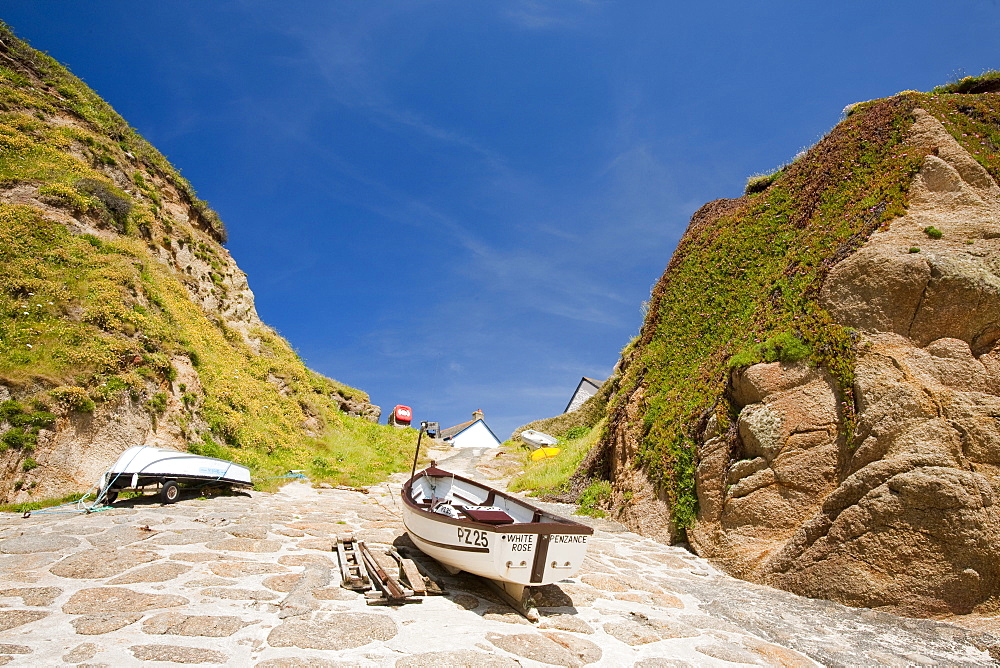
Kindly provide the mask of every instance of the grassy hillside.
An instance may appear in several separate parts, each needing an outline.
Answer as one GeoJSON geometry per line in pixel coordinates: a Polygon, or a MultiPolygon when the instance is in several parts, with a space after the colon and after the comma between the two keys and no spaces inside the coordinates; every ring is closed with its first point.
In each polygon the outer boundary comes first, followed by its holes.
{"type": "Polygon", "coordinates": [[[283,339],[248,315],[234,316],[229,312],[246,297],[234,291],[242,275],[220,244],[227,236],[221,221],[174,168],[92,91],[53,60],[22,43],[0,24],[0,382],[13,396],[0,407],[0,450],[29,462],[41,429],[58,429],[59,420],[76,414],[128,407],[146,412],[154,421],[164,415],[170,399],[180,400],[184,410],[172,416],[190,450],[248,463],[261,478],[292,468],[309,469],[316,478],[358,483],[370,482],[379,471],[403,469],[416,437],[408,431],[389,429],[341,412],[345,404],[366,404],[368,395],[310,371],[283,339]],[[193,368],[197,382],[179,382],[178,373],[193,368]]]}
{"type": "MultiPolygon", "coordinates": [[[[226,230],[216,213],[197,197],[192,187],[166,159],[133,129],[105,102],[85,84],[46,54],[33,49],[14,35],[8,26],[0,22],[0,110],[12,113],[6,120],[19,120],[22,124],[36,118],[35,129],[63,115],[70,115],[84,121],[85,127],[55,127],[48,141],[28,144],[12,130],[1,130],[0,146],[31,154],[31,159],[18,166],[8,164],[0,173],[0,178],[6,181],[43,177],[46,182],[71,186],[83,175],[78,164],[62,153],[76,143],[80,143],[84,159],[98,166],[112,166],[132,162],[141,163],[148,172],[166,177],[181,190],[184,197],[200,214],[202,224],[216,241],[226,242],[226,230]]],[[[157,195],[153,192],[145,192],[154,211],[158,208],[157,195]]],[[[118,223],[125,226],[128,218],[120,215],[118,223]]],[[[145,222],[138,215],[135,224],[145,222]]]]}

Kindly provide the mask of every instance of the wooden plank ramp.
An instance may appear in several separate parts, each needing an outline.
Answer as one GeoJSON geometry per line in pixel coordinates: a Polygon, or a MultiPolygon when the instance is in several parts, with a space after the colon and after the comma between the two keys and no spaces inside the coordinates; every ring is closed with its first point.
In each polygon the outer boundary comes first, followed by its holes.
{"type": "Polygon", "coordinates": [[[415,589],[421,585],[413,585],[422,582],[427,595],[444,595],[448,593],[419,560],[420,559],[432,560],[415,548],[403,546],[390,548],[389,553],[400,565],[403,570],[399,576],[408,582],[410,587],[415,589]],[[413,554],[417,555],[418,559],[413,559],[413,554]]]}
{"type": "Polygon", "coordinates": [[[387,554],[396,562],[400,578],[414,591],[414,595],[423,596],[428,594],[428,587],[424,577],[420,572],[413,560],[402,557],[396,549],[390,548],[387,554]]]}
{"type": "Polygon", "coordinates": [[[372,586],[364,560],[359,549],[360,545],[353,534],[340,534],[337,539],[336,549],[340,566],[342,580],[340,585],[344,588],[364,592],[371,590],[372,586]]]}
{"type": "Polygon", "coordinates": [[[445,590],[414,560],[405,556],[391,546],[385,552],[370,549],[365,542],[351,533],[339,535],[334,549],[337,553],[341,572],[341,587],[365,594],[369,605],[401,605],[407,603],[420,603],[423,596],[446,594],[445,590]]]}
{"type": "Polygon", "coordinates": [[[396,564],[385,555],[381,555],[384,563],[380,563],[380,559],[368,549],[364,541],[359,541],[358,547],[364,562],[379,593],[372,591],[367,594],[369,605],[400,605],[408,603],[421,603],[422,599],[414,595],[414,590],[403,586],[396,577],[388,571],[396,564]]]}

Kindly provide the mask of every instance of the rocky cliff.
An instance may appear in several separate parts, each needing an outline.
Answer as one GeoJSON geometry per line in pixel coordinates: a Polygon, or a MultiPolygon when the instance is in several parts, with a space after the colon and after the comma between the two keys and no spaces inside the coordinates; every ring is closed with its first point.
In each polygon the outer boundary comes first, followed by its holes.
{"type": "Polygon", "coordinates": [[[586,474],[612,481],[615,514],[629,525],[663,540],[683,540],[736,575],[806,595],[920,616],[991,609],[1000,594],[1000,510],[996,502],[1000,481],[1000,95],[990,78],[965,94],[955,86],[926,94],[912,92],[851,107],[845,120],[802,157],[777,172],[751,181],[744,198],[712,202],[696,213],[654,292],[640,336],[624,351],[610,397],[605,435],[584,466],[586,474]]]}
{"type": "Polygon", "coordinates": [[[309,371],[285,341],[260,321],[245,276],[222,245],[227,234],[217,215],[203,203],[176,170],[92,91],[53,60],[29,47],[0,25],[0,501],[57,496],[87,488],[121,451],[136,443],[172,447],[240,460],[261,476],[286,468],[307,468],[335,433],[366,428],[350,416],[377,419],[379,411],[366,394],[309,371]]]}

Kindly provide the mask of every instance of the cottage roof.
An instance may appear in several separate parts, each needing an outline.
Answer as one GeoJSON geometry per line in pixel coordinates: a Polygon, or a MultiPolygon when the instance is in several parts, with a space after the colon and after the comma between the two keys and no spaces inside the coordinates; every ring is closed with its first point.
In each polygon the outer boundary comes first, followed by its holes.
{"type": "Polygon", "coordinates": [[[455,426],[440,430],[440,438],[445,439],[452,438],[462,431],[463,431],[478,420],[471,420],[455,426]]]}
{"type": "Polygon", "coordinates": [[[441,438],[445,440],[456,438],[461,433],[468,429],[478,422],[482,422],[483,425],[499,444],[501,441],[481,417],[443,430],[441,430],[441,438]]]}

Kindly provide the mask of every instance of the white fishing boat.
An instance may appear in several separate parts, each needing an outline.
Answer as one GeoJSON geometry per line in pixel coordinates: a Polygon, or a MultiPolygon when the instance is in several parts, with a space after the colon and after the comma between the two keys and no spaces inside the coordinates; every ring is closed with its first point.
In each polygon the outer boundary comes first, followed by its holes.
{"type": "Polygon", "coordinates": [[[465,571],[490,580],[522,607],[526,607],[525,587],[549,584],[574,575],[581,567],[593,529],[578,522],[558,516],[486,485],[432,466],[412,476],[402,487],[403,520],[408,534],[419,549],[442,564],[451,572],[465,571]]]}
{"type": "Polygon", "coordinates": [[[557,438],[539,431],[529,429],[521,432],[520,437],[521,441],[533,449],[555,446],[558,442],[557,438]]]}
{"type": "Polygon", "coordinates": [[[231,486],[252,486],[249,468],[230,461],[178,451],[147,446],[135,446],[126,450],[102,476],[99,482],[98,502],[112,503],[123,489],[159,485],[161,499],[166,503],[174,503],[179,497],[179,484],[208,484],[215,483],[231,486]]]}

